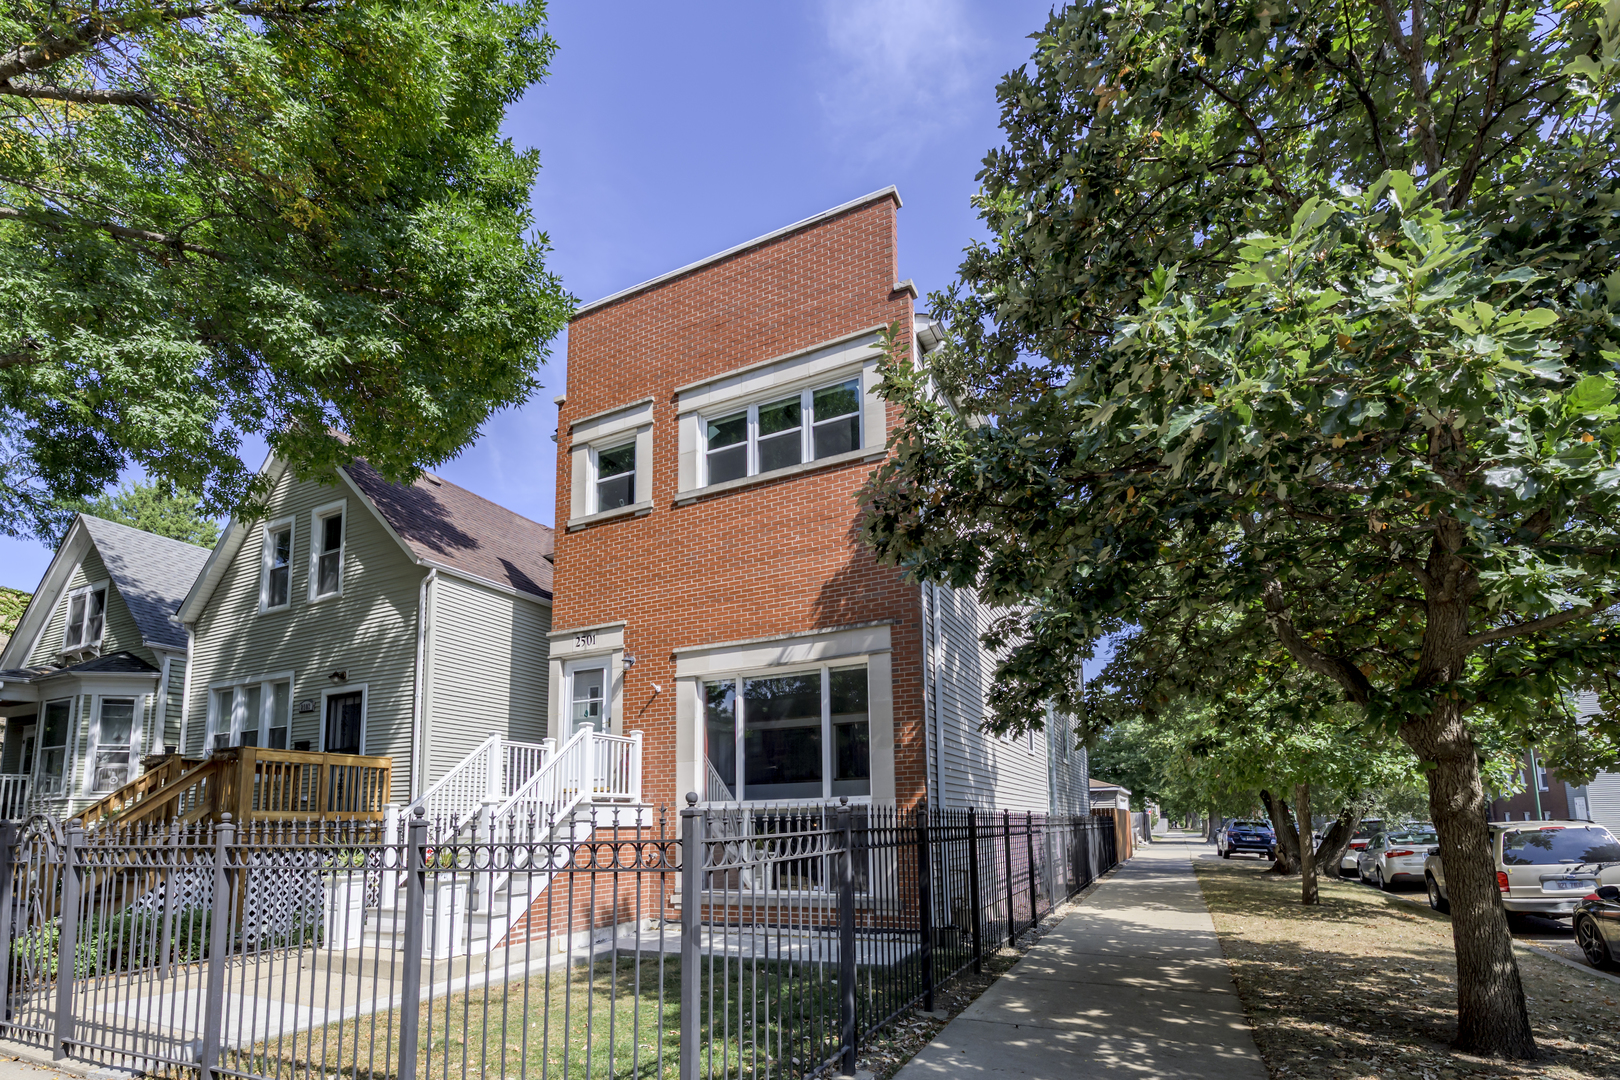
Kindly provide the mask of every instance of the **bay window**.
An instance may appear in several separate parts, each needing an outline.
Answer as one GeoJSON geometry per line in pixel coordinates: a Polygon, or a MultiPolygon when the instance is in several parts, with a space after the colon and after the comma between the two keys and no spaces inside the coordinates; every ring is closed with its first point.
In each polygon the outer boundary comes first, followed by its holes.
{"type": "Polygon", "coordinates": [[[47,794],[61,792],[66,780],[67,750],[72,718],[72,699],[49,701],[45,704],[39,733],[35,773],[40,791],[47,794]]]}
{"type": "Polygon", "coordinates": [[[807,800],[871,794],[868,670],[863,666],[823,666],[794,672],[713,680],[703,683],[705,737],[709,768],[735,798],[751,800],[807,800]]]}
{"type": "Polygon", "coordinates": [[[861,449],[861,394],[859,377],[795,393],[702,420],[700,427],[703,437],[704,485],[712,485],[785,468],[861,449]]]}

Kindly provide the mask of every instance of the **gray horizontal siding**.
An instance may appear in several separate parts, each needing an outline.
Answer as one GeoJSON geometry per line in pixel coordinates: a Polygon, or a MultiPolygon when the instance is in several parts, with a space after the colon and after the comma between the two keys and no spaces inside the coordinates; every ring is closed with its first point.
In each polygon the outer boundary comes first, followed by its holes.
{"type": "Polygon", "coordinates": [[[127,606],[111,581],[93,542],[80,563],[72,573],[29,657],[29,665],[46,665],[56,661],[62,649],[69,595],[71,591],[94,582],[108,582],[104,628],[100,652],[104,655],[121,651],[128,651],[155,665],[157,656],[143,643],[143,638],[127,606]]]}
{"type": "Polygon", "coordinates": [[[439,779],[494,731],[518,741],[537,742],[546,737],[550,607],[441,573],[431,587],[429,683],[427,698],[430,783],[439,779]]]}
{"type": "Polygon", "coordinates": [[[190,662],[193,666],[184,740],[188,754],[202,751],[211,684],[292,672],[293,742],[308,741],[312,749],[320,749],[322,691],[338,689],[328,675],[346,670],[348,687],[367,686],[365,752],[393,757],[394,798],[403,801],[410,791],[411,722],[415,679],[416,603],[424,571],[408,558],[398,543],[346,485],[295,479],[289,470],[271,492],[266,522],[294,515],[290,608],[261,614],[258,609],[263,546],[263,521],[254,523],[198,619],[190,662]],[[311,603],[308,598],[311,513],[319,506],[347,498],[342,596],[311,603]],[[316,707],[309,713],[296,712],[296,703],[308,700],[316,707]]]}

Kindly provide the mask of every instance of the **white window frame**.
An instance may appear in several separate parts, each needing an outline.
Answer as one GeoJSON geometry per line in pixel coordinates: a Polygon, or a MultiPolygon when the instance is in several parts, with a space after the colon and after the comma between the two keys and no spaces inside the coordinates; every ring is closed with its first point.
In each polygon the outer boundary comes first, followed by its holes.
{"type": "Polygon", "coordinates": [[[832,793],[835,743],[831,711],[831,673],[835,670],[863,669],[867,677],[868,794],[848,796],[852,803],[868,803],[872,801],[871,791],[875,783],[871,765],[872,707],[871,660],[865,657],[841,657],[816,663],[784,665],[767,669],[753,669],[734,672],[718,672],[697,678],[699,731],[706,731],[706,694],[708,684],[732,682],[735,687],[733,717],[735,774],[733,796],[739,801],[759,805],[802,805],[806,800],[829,801],[838,797],[832,793]],[[750,799],[747,794],[743,681],[776,678],[808,673],[816,670],[820,672],[822,795],[780,799],[750,799]]]}
{"type": "Polygon", "coordinates": [[[71,791],[71,777],[73,750],[80,706],[80,698],[73,696],[64,698],[53,698],[41,703],[38,715],[35,749],[35,759],[29,771],[35,776],[42,794],[57,796],[65,795],[71,791]],[[42,742],[47,712],[50,706],[56,704],[66,704],[68,711],[63,743],[47,745],[42,742]],[[61,774],[53,778],[42,775],[39,771],[41,757],[47,749],[60,749],[63,753],[61,774]]]}
{"type": "Polygon", "coordinates": [[[341,499],[315,508],[310,514],[310,528],[307,593],[309,603],[331,600],[343,596],[345,582],[345,569],[349,524],[346,499],[341,499]],[[324,521],[340,514],[343,520],[340,544],[338,550],[338,582],[336,590],[330,593],[318,594],[319,582],[319,562],[322,552],[324,521]]]}
{"type": "Polygon", "coordinates": [[[369,716],[369,697],[368,684],[362,683],[351,684],[345,683],[340,685],[322,688],[319,707],[319,731],[316,746],[317,752],[325,753],[327,714],[328,716],[327,702],[329,698],[359,692],[361,696],[360,756],[367,756],[367,731],[369,716]]]}
{"type": "Polygon", "coordinates": [[[575,734],[572,715],[574,680],[576,672],[598,670],[603,673],[603,697],[602,702],[603,734],[614,734],[613,699],[613,685],[614,667],[612,654],[599,653],[592,656],[575,659],[565,663],[564,670],[563,728],[562,734],[564,742],[575,734]]]}
{"type": "Polygon", "coordinates": [[[632,466],[630,472],[613,474],[608,479],[619,476],[629,475],[631,479],[630,501],[623,506],[612,509],[627,510],[636,504],[636,479],[641,467],[637,432],[633,430],[627,433],[628,437],[609,440],[600,446],[594,445],[588,446],[587,467],[586,515],[591,515],[602,512],[599,499],[599,484],[603,478],[600,474],[600,454],[621,449],[627,446],[632,448],[632,466]]]}
{"type": "MultiPolygon", "coordinates": [[[[759,411],[761,407],[780,403],[793,395],[790,389],[778,389],[770,393],[703,409],[696,414],[698,445],[697,462],[698,488],[713,486],[709,476],[709,450],[707,428],[710,421],[732,417],[746,411],[745,474],[721,483],[732,483],[762,475],[759,465],[759,411]]],[[[864,405],[866,389],[864,372],[859,368],[842,374],[828,373],[800,385],[800,460],[795,464],[772,469],[769,473],[813,466],[818,459],[814,455],[814,434],[818,420],[814,413],[814,393],[853,381],[856,385],[856,408],[853,414],[840,414],[840,418],[854,415],[857,425],[857,434],[852,451],[863,450],[866,421],[864,405]]]]}
{"type": "MultiPolygon", "coordinates": [[[[64,623],[61,649],[62,653],[75,653],[83,650],[98,649],[105,637],[108,608],[109,582],[105,580],[85,584],[67,592],[63,598],[64,612],[64,623]],[[94,640],[83,639],[73,644],[68,644],[67,637],[73,602],[76,598],[98,592],[103,593],[103,601],[102,620],[100,630],[94,640]]],[[[79,628],[83,629],[82,616],[79,628]]],[[[84,611],[88,612],[88,600],[84,611]]]]}
{"type": "Polygon", "coordinates": [[[261,571],[259,601],[259,613],[289,610],[293,595],[291,579],[292,570],[296,563],[296,516],[289,516],[266,523],[261,531],[261,571]],[[288,531],[289,537],[287,570],[288,576],[287,602],[272,607],[269,602],[269,587],[273,550],[270,536],[284,529],[288,531]]]}
{"type": "Polygon", "coordinates": [[[228,689],[233,691],[232,713],[224,730],[228,737],[227,746],[238,746],[244,729],[246,690],[252,686],[259,686],[261,691],[259,724],[256,729],[260,734],[260,748],[267,748],[270,714],[274,699],[273,689],[276,683],[288,682],[288,749],[291,748],[292,717],[296,707],[293,696],[295,673],[289,670],[260,677],[212,682],[207,687],[206,717],[202,752],[205,756],[214,752],[216,736],[221,733],[217,692],[228,689]]]}
{"type": "Polygon", "coordinates": [[[89,749],[85,765],[84,790],[86,794],[103,794],[116,790],[131,779],[139,760],[142,731],[141,706],[145,695],[133,694],[108,694],[93,696],[90,730],[89,749]],[[108,701],[130,702],[132,710],[130,740],[127,746],[130,756],[126,766],[125,779],[120,783],[108,788],[95,787],[98,754],[101,749],[123,749],[122,745],[112,746],[103,743],[101,729],[103,708],[108,701]]]}

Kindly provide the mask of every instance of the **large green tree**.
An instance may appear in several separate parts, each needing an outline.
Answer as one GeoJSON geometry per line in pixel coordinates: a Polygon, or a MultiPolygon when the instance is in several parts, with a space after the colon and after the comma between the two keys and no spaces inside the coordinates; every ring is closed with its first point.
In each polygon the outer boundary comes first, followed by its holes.
{"type": "Polygon", "coordinates": [[[220,523],[203,512],[196,495],[160,482],[141,482],[124,485],[91,499],[76,502],[65,507],[61,524],[64,531],[75,513],[82,512],[163,536],[204,547],[212,547],[219,537],[220,523]]]}
{"type": "Polygon", "coordinates": [[[957,290],[934,301],[953,342],[923,376],[893,365],[888,392],[907,409],[892,459],[873,489],[869,534],[882,554],[922,575],[980,587],[987,601],[1017,606],[991,636],[1010,647],[996,719],[1004,727],[1040,722],[1024,703],[1049,698],[1076,710],[1075,659],[1096,635],[1168,601],[1191,610],[1259,607],[1270,639],[1408,745],[1420,760],[1453,891],[1460,1048],[1522,1058],[1536,1050],[1488,854],[1477,728],[1535,724],[1568,688],[1613,661],[1606,628],[1593,622],[1620,591],[1614,372],[1620,355],[1614,126],[1620,4],[1163,4],[1120,0],[1055,13],[1032,61],[1000,86],[1007,145],[987,158],[980,203],[992,240],[969,251],[957,290]]]}
{"type": "Polygon", "coordinates": [[[236,453],[243,433],[258,434],[299,470],[313,472],[359,454],[392,479],[450,458],[470,442],[493,411],[524,400],[572,302],[544,265],[545,235],[532,235],[528,194],[539,160],[499,135],[506,108],[544,75],[553,51],[541,0],[208,0],[199,4],[152,0],[12,0],[0,10],[0,533],[48,532],[55,504],[101,492],[129,464],[200,493],[210,511],[240,510],[260,494],[236,453]]]}

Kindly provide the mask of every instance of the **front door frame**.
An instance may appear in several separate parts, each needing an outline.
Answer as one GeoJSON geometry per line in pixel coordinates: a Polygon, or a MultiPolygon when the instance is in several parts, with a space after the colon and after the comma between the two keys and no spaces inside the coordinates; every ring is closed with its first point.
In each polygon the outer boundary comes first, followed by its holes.
{"type": "Polygon", "coordinates": [[[326,752],[328,711],[328,699],[335,696],[344,696],[358,692],[361,696],[360,752],[363,756],[367,750],[367,725],[369,709],[369,698],[368,685],[364,683],[344,684],[322,689],[320,704],[320,728],[318,746],[321,752],[326,752]]]}

